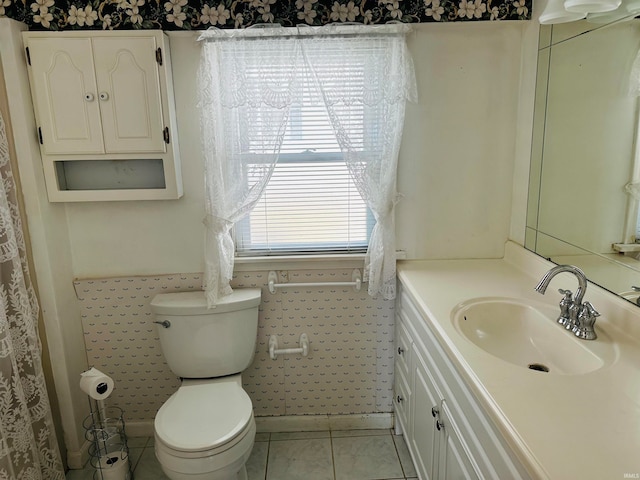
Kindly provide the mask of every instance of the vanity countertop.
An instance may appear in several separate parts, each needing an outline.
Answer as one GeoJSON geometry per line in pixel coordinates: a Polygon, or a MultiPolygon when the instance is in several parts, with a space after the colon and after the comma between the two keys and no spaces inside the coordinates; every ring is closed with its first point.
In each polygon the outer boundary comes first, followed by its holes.
{"type": "MultiPolygon", "coordinates": [[[[596,324],[597,342],[612,342],[616,349],[616,360],[602,368],[586,374],[568,375],[539,372],[505,362],[485,352],[458,333],[451,320],[451,312],[458,304],[476,297],[516,297],[557,306],[561,297],[557,288],[576,289],[578,283],[574,275],[563,273],[553,278],[545,296],[535,293],[534,287],[553,264],[513,243],[507,242],[504,259],[464,260],[401,261],[398,265],[398,275],[404,288],[427,319],[447,354],[526,469],[533,478],[560,480],[570,479],[593,480],[640,478],[640,309],[592,284],[588,286],[585,299],[591,302],[601,314],[596,324]]],[[[569,335],[559,324],[558,335],[569,335]]]]}

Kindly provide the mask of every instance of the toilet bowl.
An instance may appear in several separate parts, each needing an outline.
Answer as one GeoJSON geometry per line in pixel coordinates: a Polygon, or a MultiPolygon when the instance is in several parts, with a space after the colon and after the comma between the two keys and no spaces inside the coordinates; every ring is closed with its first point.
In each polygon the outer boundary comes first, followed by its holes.
{"type": "Polygon", "coordinates": [[[172,371],[182,379],[180,387],[160,408],[154,420],[155,440],[155,453],[163,471],[172,480],[248,480],[245,465],[253,448],[256,430],[251,400],[242,387],[241,372],[249,366],[253,359],[257,337],[258,309],[261,296],[260,289],[239,289],[219,301],[214,308],[208,308],[203,292],[188,292],[160,294],[151,301],[151,308],[155,316],[164,357],[172,371]]]}
{"type": "Polygon", "coordinates": [[[246,475],[244,467],[253,447],[256,427],[250,399],[242,388],[240,374],[220,379],[208,380],[183,380],[182,385],[159,410],[154,422],[155,432],[155,448],[156,456],[165,474],[172,480],[245,480],[246,475]]]}

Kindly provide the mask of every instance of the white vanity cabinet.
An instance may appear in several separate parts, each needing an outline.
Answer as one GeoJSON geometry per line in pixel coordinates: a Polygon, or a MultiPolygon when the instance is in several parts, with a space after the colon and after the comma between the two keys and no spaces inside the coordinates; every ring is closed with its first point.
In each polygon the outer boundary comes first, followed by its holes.
{"type": "Polygon", "coordinates": [[[168,39],[161,31],[121,32],[24,32],[23,37],[46,182],[50,201],[119,200],[178,198],[182,193],[178,156],[168,39]]]}
{"type": "Polygon", "coordinates": [[[396,331],[395,396],[396,432],[404,434],[420,480],[485,479],[525,479],[529,477],[480,407],[472,394],[447,357],[427,323],[406,291],[400,286],[396,307],[396,331]]]}

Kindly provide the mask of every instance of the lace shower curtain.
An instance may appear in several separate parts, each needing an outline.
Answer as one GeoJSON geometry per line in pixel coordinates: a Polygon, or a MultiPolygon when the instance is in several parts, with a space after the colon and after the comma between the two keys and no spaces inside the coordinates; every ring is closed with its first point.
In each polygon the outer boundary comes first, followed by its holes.
{"type": "Polygon", "coordinates": [[[2,306],[0,313],[0,480],[65,480],[47,395],[41,360],[41,352],[37,329],[37,322],[39,309],[29,275],[26,258],[26,252],[16,194],[16,189],[11,169],[4,120],[0,114],[0,229],[0,299],[2,306]]]}
{"type": "Polygon", "coordinates": [[[234,252],[231,227],[251,210],[260,197],[273,171],[285,133],[290,108],[301,96],[296,79],[304,70],[312,72],[354,183],[376,219],[367,252],[364,275],[369,284],[368,291],[373,296],[380,294],[387,299],[395,298],[395,231],[393,210],[398,196],[395,188],[398,151],[403,129],[405,101],[416,99],[415,75],[405,40],[408,27],[404,25],[365,26],[340,26],[287,28],[276,27],[238,31],[209,30],[200,37],[203,42],[199,78],[201,125],[205,163],[206,208],[205,285],[209,306],[214,305],[219,298],[231,292],[229,285],[233,272],[234,252]],[[247,173],[242,154],[248,144],[260,146],[262,161],[258,178],[253,185],[247,185],[247,173]],[[349,75],[364,76],[364,90],[350,88],[343,74],[347,69],[349,75]],[[362,111],[364,105],[365,128],[350,128],[349,118],[362,111]],[[269,125],[264,131],[254,130],[257,123],[269,125]],[[260,118],[260,122],[252,122],[252,118],[260,118]],[[355,68],[353,58],[360,62],[355,68]]]}

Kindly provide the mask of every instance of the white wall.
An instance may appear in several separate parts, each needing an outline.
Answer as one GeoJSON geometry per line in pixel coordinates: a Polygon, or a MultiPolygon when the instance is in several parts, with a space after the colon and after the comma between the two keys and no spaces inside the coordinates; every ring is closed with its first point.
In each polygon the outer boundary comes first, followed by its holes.
{"type": "MultiPolygon", "coordinates": [[[[397,207],[398,247],[406,250],[409,258],[500,257],[509,234],[513,167],[522,34],[527,22],[496,23],[417,24],[409,42],[415,62],[420,102],[407,108],[405,134],[400,156],[398,189],[405,197],[397,207]]],[[[79,278],[112,275],[203,271],[203,185],[196,103],[196,73],[199,53],[195,35],[181,33],[170,36],[185,195],[178,201],[70,204],[66,205],[74,273],[79,278]]]]}
{"type": "Polygon", "coordinates": [[[410,43],[415,63],[420,98],[419,104],[408,107],[403,147],[401,151],[398,188],[406,197],[398,206],[397,222],[398,246],[407,250],[408,258],[467,258],[500,257],[509,232],[512,182],[521,51],[521,36],[528,22],[517,23],[435,24],[419,25],[410,43]]]}

